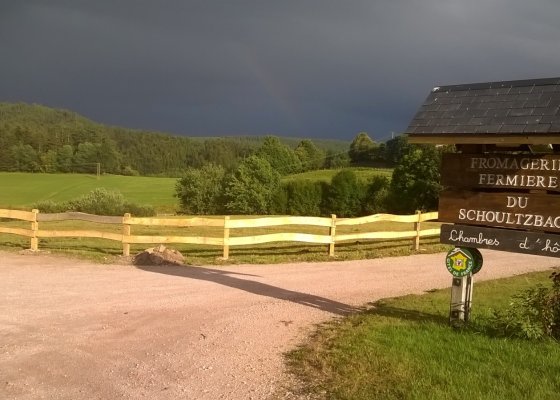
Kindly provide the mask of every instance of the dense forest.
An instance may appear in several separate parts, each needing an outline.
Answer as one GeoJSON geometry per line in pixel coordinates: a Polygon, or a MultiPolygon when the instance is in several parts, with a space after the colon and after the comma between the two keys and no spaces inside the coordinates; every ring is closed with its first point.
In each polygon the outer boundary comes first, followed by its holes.
{"type": "MultiPolygon", "coordinates": [[[[204,138],[177,136],[163,133],[142,131],[104,125],[94,122],[68,110],[61,110],[33,104],[13,103],[0,103],[0,171],[52,172],[95,172],[99,162],[103,173],[138,175],[180,176],[184,169],[190,167],[200,167],[209,163],[220,165],[229,170],[235,167],[240,160],[256,152],[261,146],[266,137],[238,137],[204,138]]],[[[347,151],[348,142],[333,140],[318,140],[313,142],[294,138],[280,138],[282,144],[294,150],[300,147],[300,156],[311,146],[326,155],[347,151]]]]}

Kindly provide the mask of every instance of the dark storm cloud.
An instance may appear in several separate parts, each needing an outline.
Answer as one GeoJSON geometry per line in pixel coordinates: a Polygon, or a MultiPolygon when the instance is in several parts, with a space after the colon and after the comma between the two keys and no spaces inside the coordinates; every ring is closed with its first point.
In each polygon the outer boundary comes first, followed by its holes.
{"type": "Polygon", "coordinates": [[[384,139],[405,127],[415,110],[433,86],[444,84],[560,76],[560,6],[553,0],[489,0],[297,1],[146,1],[139,0],[55,1],[20,1],[0,0],[0,47],[2,54],[0,65],[0,101],[24,101],[68,108],[105,123],[194,135],[257,134],[274,133],[279,135],[352,138],[358,131],[367,130],[374,138],[384,139]]]}

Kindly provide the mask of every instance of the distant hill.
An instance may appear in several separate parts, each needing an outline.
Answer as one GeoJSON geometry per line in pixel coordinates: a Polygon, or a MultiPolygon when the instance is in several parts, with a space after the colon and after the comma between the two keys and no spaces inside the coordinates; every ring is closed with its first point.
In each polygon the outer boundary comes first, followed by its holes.
{"type": "MultiPolygon", "coordinates": [[[[57,109],[35,104],[15,103],[0,103],[0,171],[53,172],[92,172],[100,164],[103,172],[133,175],[137,174],[144,175],[179,176],[186,167],[198,167],[208,162],[219,164],[228,169],[234,168],[241,158],[248,156],[258,149],[266,136],[210,137],[187,137],[158,132],[131,129],[104,125],[91,120],[69,110],[57,109]]],[[[320,139],[311,139],[314,145],[325,152],[340,153],[348,150],[349,142],[340,140],[320,139]]],[[[302,139],[280,137],[281,142],[294,149],[302,139]]]]}

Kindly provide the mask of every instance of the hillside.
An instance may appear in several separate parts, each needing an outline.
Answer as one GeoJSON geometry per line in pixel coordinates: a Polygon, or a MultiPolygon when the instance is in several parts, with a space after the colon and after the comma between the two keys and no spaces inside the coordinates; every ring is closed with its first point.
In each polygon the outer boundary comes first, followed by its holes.
{"type": "MultiPolygon", "coordinates": [[[[0,103],[0,148],[6,151],[0,152],[0,171],[45,172],[94,172],[99,162],[103,172],[133,175],[179,176],[186,167],[198,167],[209,162],[219,164],[228,169],[235,167],[240,159],[251,154],[263,143],[265,136],[255,137],[248,136],[232,137],[187,137],[157,132],[136,130],[100,124],[69,110],[56,109],[36,104],[14,103],[0,103]]],[[[335,153],[348,151],[348,142],[336,140],[311,140],[318,149],[335,153]]],[[[296,138],[280,138],[283,143],[293,148],[303,139],[296,138]]]]}

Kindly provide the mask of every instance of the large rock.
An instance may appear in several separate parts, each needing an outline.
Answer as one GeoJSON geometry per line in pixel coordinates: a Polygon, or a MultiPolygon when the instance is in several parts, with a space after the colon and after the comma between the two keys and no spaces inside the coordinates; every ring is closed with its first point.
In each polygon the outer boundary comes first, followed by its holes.
{"type": "Polygon", "coordinates": [[[180,252],[174,249],[170,249],[163,245],[159,245],[159,246],[152,248],[147,249],[142,252],[137,254],[134,258],[134,264],[139,265],[184,265],[185,258],[180,252]]]}

